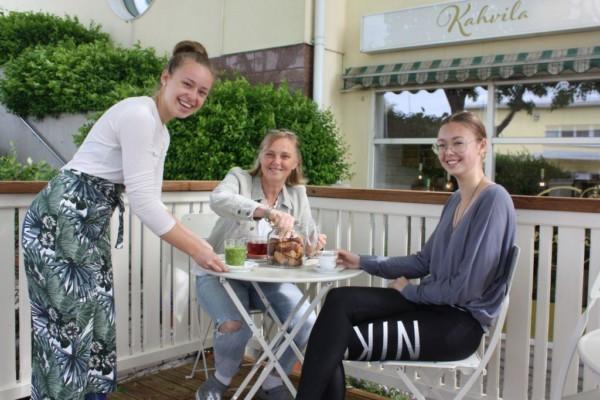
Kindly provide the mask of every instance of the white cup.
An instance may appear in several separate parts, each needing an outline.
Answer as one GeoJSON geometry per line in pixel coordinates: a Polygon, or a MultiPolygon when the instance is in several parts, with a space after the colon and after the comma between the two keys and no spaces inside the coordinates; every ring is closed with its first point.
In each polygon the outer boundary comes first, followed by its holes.
{"type": "Polygon", "coordinates": [[[338,252],[334,250],[325,250],[318,253],[319,268],[327,270],[332,270],[336,268],[336,263],[338,252]]]}

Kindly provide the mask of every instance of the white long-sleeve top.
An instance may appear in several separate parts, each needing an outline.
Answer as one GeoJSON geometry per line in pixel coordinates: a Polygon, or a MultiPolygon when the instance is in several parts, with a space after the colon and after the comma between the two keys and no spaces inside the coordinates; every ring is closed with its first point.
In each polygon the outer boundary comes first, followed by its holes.
{"type": "Polygon", "coordinates": [[[149,229],[160,236],[173,228],[175,221],[164,205],[161,200],[164,163],[170,140],[168,129],[161,121],[155,101],[149,97],[132,97],[120,101],[107,110],[94,125],[71,161],[65,165],[62,169],[73,169],[117,183],[124,184],[131,209],[149,229]]]}

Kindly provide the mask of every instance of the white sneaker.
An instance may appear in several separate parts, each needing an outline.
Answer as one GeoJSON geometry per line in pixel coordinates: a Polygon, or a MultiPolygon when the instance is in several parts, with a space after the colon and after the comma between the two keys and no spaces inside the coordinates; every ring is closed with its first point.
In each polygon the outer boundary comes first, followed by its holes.
{"type": "Polygon", "coordinates": [[[213,375],[212,375],[199,387],[195,394],[195,400],[222,400],[222,396],[228,387],[222,383],[213,375]]]}

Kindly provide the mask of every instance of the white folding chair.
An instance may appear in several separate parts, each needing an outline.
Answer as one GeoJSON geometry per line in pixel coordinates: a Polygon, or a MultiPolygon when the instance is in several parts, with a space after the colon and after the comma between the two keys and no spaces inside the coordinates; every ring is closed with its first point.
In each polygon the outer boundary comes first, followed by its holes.
{"type": "MultiPolygon", "coordinates": [[[[416,385],[407,375],[403,369],[407,367],[428,368],[438,370],[440,378],[443,372],[447,370],[459,371],[464,374],[470,374],[469,378],[464,383],[454,398],[456,400],[462,399],[469,391],[479,376],[486,373],[485,368],[497,347],[501,338],[502,330],[509,306],[509,293],[520,252],[519,246],[514,245],[508,258],[507,275],[507,286],[504,300],[501,305],[500,312],[493,325],[490,327],[488,343],[480,358],[478,350],[468,357],[462,360],[442,362],[412,361],[385,361],[381,363],[384,366],[390,366],[397,367],[397,373],[403,382],[414,396],[417,400],[425,400],[424,394],[418,389],[416,385]]],[[[427,384],[429,391],[435,393],[436,386],[427,384]]],[[[436,393],[439,398],[443,397],[436,393]]]]}
{"type": "Polygon", "coordinates": [[[561,364],[558,376],[551,384],[551,393],[550,400],[557,400],[563,399],[574,400],[583,400],[600,399],[600,389],[591,390],[566,397],[562,397],[568,374],[569,368],[573,361],[576,350],[583,365],[589,368],[599,385],[600,383],[600,329],[594,330],[584,334],[585,329],[588,323],[590,312],[596,302],[600,297],[600,272],[594,280],[590,290],[586,308],[578,319],[574,332],[569,341],[565,360],[561,364]]]}
{"type": "MultiPolygon", "coordinates": [[[[216,214],[210,213],[212,214],[186,214],[181,219],[182,224],[202,238],[207,238],[210,234],[218,218],[216,214]]],[[[207,380],[209,377],[208,370],[214,370],[214,368],[208,368],[206,357],[206,341],[211,330],[211,328],[215,328],[212,319],[207,326],[200,343],[200,347],[197,353],[191,373],[185,377],[188,379],[193,379],[195,375],[200,358],[202,358],[204,374],[207,380]]],[[[196,314],[198,325],[201,325],[201,310],[197,303],[196,314]]],[[[263,311],[258,309],[249,310],[251,315],[256,315],[263,314],[263,311]]]]}

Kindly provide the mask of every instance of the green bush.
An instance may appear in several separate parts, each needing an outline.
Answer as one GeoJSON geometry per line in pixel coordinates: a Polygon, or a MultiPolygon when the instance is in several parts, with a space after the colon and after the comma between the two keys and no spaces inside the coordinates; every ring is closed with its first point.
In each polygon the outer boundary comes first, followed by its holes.
{"type": "MultiPolygon", "coordinates": [[[[184,120],[173,120],[169,125],[171,143],[165,166],[165,179],[180,180],[221,180],[232,166],[249,168],[256,156],[258,147],[266,131],[275,128],[287,128],[297,133],[300,139],[305,174],[311,184],[320,185],[330,184],[349,177],[349,165],[345,158],[346,147],[339,133],[332,114],[327,111],[319,111],[314,103],[299,92],[291,92],[285,84],[276,89],[271,85],[251,85],[244,77],[216,82],[206,103],[200,112],[184,120]]],[[[93,124],[93,119],[80,130],[75,142],[81,142],[93,124]]]]}
{"type": "MultiPolygon", "coordinates": [[[[153,49],[143,49],[139,46],[129,49],[115,48],[106,35],[96,25],[86,29],[76,19],[55,17],[47,14],[25,13],[0,14],[0,20],[7,28],[0,35],[0,47],[9,60],[4,66],[4,79],[0,80],[0,100],[11,111],[24,117],[31,116],[40,118],[65,113],[86,113],[105,110],[113,104],[126,97],[149,94],[156,88],[159,76],[167,60],[156,55],[153,49]]],[[[288,128],[299,134],[307,179],[313,184],[329,184],[349,177],[349,164],[345,159],[346,147],[342,141],[331,113],[319,111],[311,100],[298,93],[290,92],[285,85],[277,89],[270,85],[251,86],[245,79],[237,78],[216,83],[207,103],[200,113],[185,120],[172,122],[169,126],[172,133],[171,150],[166,162],[165,179],[221,179],[232,166],[250,167],[264,133],[271,128],[288,128]]],[[[95,113],[75,138],[75,143],[81,143],[93,123],[101,113],[95,113]]]]}
{"type": "Polygon", "coordinates": [[[4,156],[0,156],[0,181],[21,180],[41,180],[43,181],[52,179],[58,172],[58,171],[44,161],[33,163],[29,158],[26,164],[19,163],[16,157],[16,149],[12,145],[8,154],[4,156]]]}
{"type": "Polygon", "coordinates": [[[401,111],[396,111],[392,108],[387,111],[387,137],[392,138],[436,138],[442,122],[447,115],[446,112],[439,117],[422,113],[424,112],[412,113],[405,113],[401,111]]]}
{"type": "Polygon", "coordinates": [[[525,151],[513,154],[508,154],[498,153],[495,158],[496,166],[496,182],[504,186],[509,193],[523,195],[537,195],[540,191],[539,183],[541,178],[541,169],[544,169],[546,183],[553,179],[567,178],[570,177],[569,172],[563,170],[542,157],[537,157],[525,151]]]}
{"type": "Polygon", "coordinates": [[[387,398],[391,400],[409,400],[410,398],[407,394],[402,392],[395,388],[391,388],[368,381],[364,380],[360,380],[349,376],[346,380],[347,384],[355,388],[380,396],[387,398]]]}
{"type": "Polygon", "coordinates": [[[76,44],[91,43],[97,41],[110,42],[108,34],[100,31],[100,26],[91,24],[87,27],[83,26],[76,17],[60,17],[44,13],[34,12],[0,12],[0,65],[19,55],[26,49],[33,46],[54,44],[65,41],[71,41],[76,44]]]}
{"type": "Polygon", "coordinates": [[[151,93],[155,87],[166,60],[156,55],[153,49],[143,49],[138,46],[128,49],[118,48],[107,42],[100,42],[78,45],[73,42],[65,42],[58,45],[35,47],[5,64],[5,78],[0,81],[0,101],[4,103],[9,110],[24,117],[29,116],[41,117],[63,113],[75,113],[106,109],[112,104],[125,97],[151,93]]]}
{"type": "Polygon", "coordinates": [[[201,111],[188,119],[173,121],[169,127],[172,134],[172,148],[166,161],[165,174],[166,179],[222,179],[228,170],[234,165],[249,168],[256,156],[258,147],[266,131],[275,128],[287,128],[297,133],[301,142],[301,149],[305,173],[311,184],[331,184],[348,176],[349,167],[344,157],[346,150],[338,131],[331,113],[319,111],[314,103],[299,92],[291,92],[285,84],[276,89],[271,85],[251,85],[243,78],[218,82],[201,111]]]}

